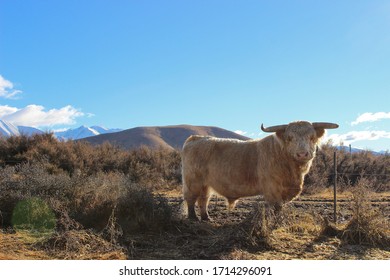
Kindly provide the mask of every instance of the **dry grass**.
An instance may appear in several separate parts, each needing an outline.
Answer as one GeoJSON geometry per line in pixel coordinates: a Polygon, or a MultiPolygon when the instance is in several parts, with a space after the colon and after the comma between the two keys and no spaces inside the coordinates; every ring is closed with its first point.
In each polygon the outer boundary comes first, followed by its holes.
{"type": "Polygon", "coordinates": [[[69,231],[62,233],[56,233],[51,236],[44,236],[28,231],[20,231],[10,234],[0,232],[0,260],[23,260],[62,259],[71,259],[75,260],[86,259],[127,259],[123,249],[108,242],[101,237],[91,232],[80,230],[82,231],[69,231]]]}
{"type": "MultiPolygon", "coordinates": [[[[161,232],[151,231],[137,231],[125,236],[118,236],[118,226],[115,213],[112,214],[106,229],[99,234],[90,230],[71,230],[59,232],[48,238],[36,242],[26,239],[22,240],[24,245],[18,245],[20,249],[13,256],[9,254],[8,259],[15,258],[26,259],[30,258],[43,259],[120,259],[124,258],[147,259],[386,259],[390,258],[390,252],[389,247],[368,244],[364,242],[358,245],[350,240],[345,239],[341,236],[345,233],[346,225],[327,225],[327,233],[321,215],[313,210],[302,208],[295,208],[291,205],[282,210],[280,218],[273,217],[266,222],[268,230],[262,233],[261,226],[264,221],[259,220],[263,214],[262,206],[258,207],[250,213],[243,217],[242,222],[234,223],[224,220],[209,223],[193,222],[185,220],[172,220],[170,226],[161,232]],[[329,232],[330,227],[334,232],[329,232]]],[[[12,249],[13,245],[8,245],[8,254],[12,249]]],[[[7,237],[15,235],[7,233],[7,237]]]]}
{"type": "Polygon", "coordinates": [[[70,259],[74,260],[93,259],[97,260],[122,259],[126,259],[126,255],[122,248],[104,239],[100,236],[91,231],[81,230],[76,231],[72,230],[61,233],[57,233],[43,242],[39,242],[34,246],[46,252],[54,259],[70,259]]]}
{"type": "Polygon", "coordinates": [[[237,229],[237,233],[241,233],[241,237],[239,234],[238,239],[242,242],[244,246],[248,246],[254,248],[270,248],[270,233],[271,235],[274,219],[276,217],[271,217],[271,216],[265,204],[263,203],[257,203],[254,208],[245,220],[241,224],[237,229]]]}
{"type": "Polygon", "coordinates": [[[379,210],[372,207],[371,200],[371,193],[367,187],[368,181],[361,179],[355,188],[352,193],[353,197],[352,201],[353,215],[352,219],[343,230],[341,237],[343,241],[351,244],[377,246],[384,246],[382,247],[390,246],[390,223],[379,210]]]}
{"type": "Polygon", "coordinates": [[[31,237],[28,233],[24,232],[12,233],[5,233],[0,231],[0,260],[39,260],[50,259],[50,256],[44,251],[35,249],[33,245],[37,242],[37,237],[31,237]]]}

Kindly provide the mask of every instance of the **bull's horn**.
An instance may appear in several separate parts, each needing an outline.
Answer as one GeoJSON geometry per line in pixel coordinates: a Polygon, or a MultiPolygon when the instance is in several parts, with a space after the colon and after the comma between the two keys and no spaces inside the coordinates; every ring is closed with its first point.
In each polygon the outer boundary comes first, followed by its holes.
{"type": "Polygon", "coordinates": [[[279,131],[284,130],[286,129],[288,125],[280,125],[269,127],[264,127],[262,123],[261,128],[261,129],[263,132],[267,132],[270,133],[279,131]]]}
{"type": "Polygon", "coordinates": [[[316,122],[312,123],[313,127],[316,128],[331,129],[335,129],[339,127],[339,125],[334,123],[320,122],[316,122]]]}

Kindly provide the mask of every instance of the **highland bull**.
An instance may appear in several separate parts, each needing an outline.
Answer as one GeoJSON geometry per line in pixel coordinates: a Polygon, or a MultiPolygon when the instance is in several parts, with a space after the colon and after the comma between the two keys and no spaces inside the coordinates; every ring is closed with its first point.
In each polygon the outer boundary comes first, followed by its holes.
{"type": "Polygon", "coordinates": [[[261,129],[268,133],[276,133],[262,139],[243,141],[232,139],[224,139],[205,136],[190,136],[184,144],[182,154],[183,195],[188,207],[188,218],[197,220],[195,209],[195,203],[197,202],[202,220],[209,220],[208,203],[211,195],[214,191],[228,200],[229,208],[233,208],[239,198],[259,195],[263,196],[266,202],[276,207],[293,200],[302,192],[304,176],[308,173],[315,155],[318,144],[326,129],[335,129],[339,125],[332,123],[298,121],[283,125],[274,126],[266,128],[262,125],[261,129]]]}

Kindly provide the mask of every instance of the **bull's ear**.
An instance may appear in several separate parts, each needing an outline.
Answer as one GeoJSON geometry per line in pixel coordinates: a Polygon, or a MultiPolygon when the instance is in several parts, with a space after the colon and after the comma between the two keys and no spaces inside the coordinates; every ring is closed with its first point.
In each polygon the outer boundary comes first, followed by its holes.
{"type": "Polygon", "coordinates": [[[318,139],[319,138],[323,137],[325,133],[325,129],[323,128],[315,128],[318,139]]]}

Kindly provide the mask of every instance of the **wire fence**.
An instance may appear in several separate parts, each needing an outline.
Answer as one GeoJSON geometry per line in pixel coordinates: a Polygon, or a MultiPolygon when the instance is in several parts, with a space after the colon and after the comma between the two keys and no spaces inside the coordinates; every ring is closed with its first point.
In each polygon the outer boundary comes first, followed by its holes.
{"type": "Polygon", "coordinates": [[[334,223],[337,223],[337,195],[338,185],[340,182],[340,177],[345,177],[356,176],[361,178],[374,177],[382,178],[384,177],[389,178],[390,174],[386,173],[372,173],[362,172],[358,173],[352,172],[338,172],[337,159],[337,151],[334,151],[333,166],[333,175],[332,173],[333,179],[333,217],[334,223]]]}

